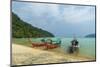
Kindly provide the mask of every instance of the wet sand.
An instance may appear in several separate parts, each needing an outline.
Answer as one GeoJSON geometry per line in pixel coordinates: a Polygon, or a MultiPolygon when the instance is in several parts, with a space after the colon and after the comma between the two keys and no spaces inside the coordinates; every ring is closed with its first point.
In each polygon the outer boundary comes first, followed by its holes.
{"type": "Polygon", "coordinates": [[[46,50],[44,50],[44,47],[35,48],[31,48],[29,47],[23,46],[16,44],[12,44],[12,65],[20,65],[35,64],[41,64],[54,63],[58,63],[67,62],[65,63],[69,62],[73,62],[86,61],[91,61],[96,59],[81,56],[79,55],[75,56],[77,55],[73,55],[65,53],[65,54],[60,51],[59,48],[52,49],[46,50]]]}

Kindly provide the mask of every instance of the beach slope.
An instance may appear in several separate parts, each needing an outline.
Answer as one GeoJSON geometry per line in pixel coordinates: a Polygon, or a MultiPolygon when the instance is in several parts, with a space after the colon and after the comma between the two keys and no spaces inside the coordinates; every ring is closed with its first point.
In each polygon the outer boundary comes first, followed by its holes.
{"type": "Polygon", "coordinates": [[[33,48],[28,47],[16,44],[12,44],[12,65],[21,65],[36,64],[41,64],[56,63],[68,62],[83,61],[87,61],[92,59],[88,59],[83,57],[75,57],[70,55],[66,55],[55,52],[50,51],[46,50],[44,50],[33,48]]]}

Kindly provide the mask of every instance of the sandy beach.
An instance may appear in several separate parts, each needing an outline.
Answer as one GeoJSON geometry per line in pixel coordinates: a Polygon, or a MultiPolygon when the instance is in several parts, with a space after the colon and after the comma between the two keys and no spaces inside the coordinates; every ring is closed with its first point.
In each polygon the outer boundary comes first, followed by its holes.
{"type": "Polygon", "coordinates": [[[73,62],[77,61],[75,62],[80,61],[90,61],[95,60],[90,58],[80,56],[76,56],[67,54],[64,54],[60,52],[55,51],[58,49],[50,50],[45,50],[41,49],[44,47],[40,48],[32,48],[20,45],[16,44],[12,44],[12,65],[20,65],[35,64],[39,64],[54,63],[69,62],[73,62]]]}

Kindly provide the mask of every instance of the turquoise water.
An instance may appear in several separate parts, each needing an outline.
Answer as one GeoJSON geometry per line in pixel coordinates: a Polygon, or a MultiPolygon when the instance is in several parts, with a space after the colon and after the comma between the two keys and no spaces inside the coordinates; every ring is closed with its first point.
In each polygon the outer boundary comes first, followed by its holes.
{"type": "MultiPolygon", "coordinates": [[[[81,55],[95,58],[95,38],[77,38],[77,39],[79,42],[79,47],[80,45],[79,52],[81,55]]],[[[68,49],[71,44],[71,40],[72,42],[73,38],[60,38],[61,40],[61,46],[60,46],[63,51],[64,52],[68,52],[68,49]]],[[[43,38],[32,38],[32,41],[35,42],[41,42],[41,39],[43,38]]],[[[55,41],[59,38],[49,38],[51,39],[54,41],[55,41]]],[[[48,39],[48,38],[44,38],[47,39],[48,39]]]]}

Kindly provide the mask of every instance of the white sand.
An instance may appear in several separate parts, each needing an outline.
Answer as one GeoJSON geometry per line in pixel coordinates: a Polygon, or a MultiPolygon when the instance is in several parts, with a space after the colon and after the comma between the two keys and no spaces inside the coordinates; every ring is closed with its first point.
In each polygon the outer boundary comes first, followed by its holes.
{"type": "Polygon", "coordinates": [[[50,50],[43,50],[35,48],[32,48],[28,47],[15,44],[12,44],[12,65],[20,65],[35,64],[40,64],[53,63],[68,62],[83,61],[89,61],[94,59],[90,59],[82,57],[76,56],[78,57],[70,55],[62,54],[59,52],[52,52],[52,48],[50,52],[50,50]]]}

